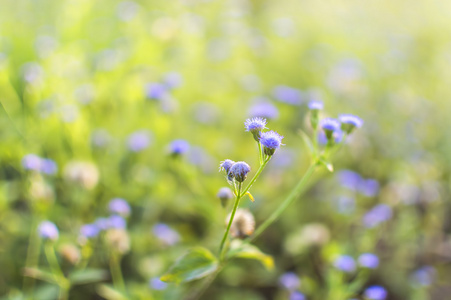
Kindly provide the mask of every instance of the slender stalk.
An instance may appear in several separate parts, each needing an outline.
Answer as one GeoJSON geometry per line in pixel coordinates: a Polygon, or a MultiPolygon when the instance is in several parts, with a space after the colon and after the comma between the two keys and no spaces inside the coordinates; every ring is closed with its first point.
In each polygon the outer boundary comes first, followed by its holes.
{"type": "Polygon", "coordinates": [[[225,249],[224,248],[225,243],[227,239],[230,229],[232,223],[241,198],[247,193],[255,181],[256,181],[266,165],[269,162],[270,158],[269,156],[267,159],[263,161],[256,173],[251,180],[247,186],[244,190],[245,191],[241,191],[241,187],[242,183],[239,183],[239,185],[238,189],[236,193],[236,198],[232,212],[231,217],[228,223],[228,225],[221,242],[219,251],[221,260],[223,259],[225,249]]]}
{"type": "MultiPolygon", "coordinates": [[[[37,222],[37,218],[33,217],[31,229],[29,237],[25,267],[28,268],[36,267],[38,263],[38,259],[40,250],[40,237],[36,234],[37,222]]],[[[31,277],[24,276],[23,287],[24,292],[31,295],[33,291],[35,279],[31,277]]]]}
{"type": "Polygon", "coordinates": [[[233,209],[231,215],[227,228],[225,232],[219,248],[220,255],[221,261],[224,255],[224,245],[227,239],[235,214],[241,198],[241,187],[242,183],[240,182],[238,186],[237,194],[233,209]]]}
{"type": "Polygon", "coordinates": [[[65,277],[60,267],[55,254],[52,242],[51,241],[47,241],[45,247],[45,254],[51,269],[51,271],[54,276],[56,281],[59,282],[62,280],[60,279],[65,277]]]}
{"type": "Polygon", "coordinates": [[[261,166],[263,163],[262,152],[261,147],[261,143],[259,142],[257,142],[258,144],[259,158],[259,162],[261,166]]]}
{"type": "Polygon", "coordinates": [[[64,275],[61,269],[56,256],[53,245],[51,241],[47,241],[45,247],[45,254],[51,269],[53,275],[60,288],[59,296],[59,300],[64,300],[68,299],[69,292],[70,288],[70,282],[64,275]]]}
{"type": "Polygon", "coordinates": [[[269,218],[267,218],[263,224],[259,226],[253,235],[245,240],[247,242],[251,242],[261,234],[274,222],[275,222],[286,209],[286,208],[296,200],[307,182],[313,173],[318,163],[314,162],[310,166],[304,175],[296,186],[291,192],[281,205],[271,214],[269,218]]]}
{"type": "Polygon", "coordinates": [[[111,255],[110,262],[110,269],[114,286],[117,289],[121,292],[125,292],[125,286],[120,265],[120,255],[114,253],[111,255]]]}
{"type": "Polygon", "coordinates": [[[269,156],[267,159],[263,161],[263,162],[259,168],[256,173],[247,186],[241,194],[241,195],[245,195],[249,190],[253,184],[258,178],[261,173],[268,162],[269,162],[270,158],[269,156]]]}

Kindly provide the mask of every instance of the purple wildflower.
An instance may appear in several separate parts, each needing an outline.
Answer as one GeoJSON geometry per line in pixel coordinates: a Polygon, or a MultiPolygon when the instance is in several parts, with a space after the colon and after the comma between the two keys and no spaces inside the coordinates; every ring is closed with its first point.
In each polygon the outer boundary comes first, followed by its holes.
{"type": "Polygon", "coordinates": [[[155,225],[154,225],[152,229],[153,232],[156,237],[165,244],[169,246],[173,245],[179,242],[180,240],[180,236],[176,231],[172,229],[167,225],[163,223],[159,223],[155,225]]]}
{"type": "Polygon", "coordinates": [[[300,90],[288,86],[282,85],[278,85],[280,86],[276,86],[273,90],[273,95],[278,101],[289,104],[294,105],[300,105],[302,102],[302,94],[300,90]]]}
{"type": "Polygon", "coordinates": [[[228,173],[229,177],[235,178],[235,180],[239,182],[243,182],[247,177],[247,175],[250,171],[251,169],[249,165],[247,163],[240,161],[241,162],[237,162],[232,165],[228,173]]]}
{"type": "Polygon", "coordinates": [[[350,273],[354,272],[356,268],[356,264],[354,259],[350,256],[346,255],[342,255],[338,257],[337,257],[334,262],[334,266],[338,269],[345,272],[350,273]]]}
{"type": "Polygon", "coordinates": [[[58,239],[59,235],[59,233],[58,229],[55,224],[49,221],[42,221],[38,227],[38,231],[40,236],[44,239],[54,240],[58,239]]]}
{"type": "Polygon", "coordinates": [[[359,265],[366,268],[373,269],[377,268],[379,264],[379,258],[375,254],[369,253],[365,253],[361,255],[360,255],[358,259],[359,265]]]}
{"type": "Polygon", "coordinates": [[[121,216],[125,217],[129,216],[131,211],[130,206],[127,201],[121,198],[114,198],[109,202],[109,206],[108,206],[111,213],[120,215],[121,216]]]}
{"type": "Polygon", "coordinates": [[[386,289],[381,286],[374,285],[367,288],[364,292],[364,296],[370,300],[385,300],[387,296],[387,292],[386,289]]]}
{"type": "Polygon", "coordinates": [[[282,286],[286,289],[290,291],[294,291],[298,289],[300,286],[301,282],[299,278],[295,273],[291,272],[288,272],[283,274],[279,277],[279,281],[282,286]]]}

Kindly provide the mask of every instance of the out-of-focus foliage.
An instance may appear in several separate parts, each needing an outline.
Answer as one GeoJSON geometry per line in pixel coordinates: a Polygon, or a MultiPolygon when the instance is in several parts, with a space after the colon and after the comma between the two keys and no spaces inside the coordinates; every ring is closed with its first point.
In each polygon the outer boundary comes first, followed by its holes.
{"type": "Polygon", "coordinates": [[[254,173],[259,163],[254,139],[243,128],[244,119],[255,116],[267,117],[269,127],[285,136],[282,146],[251,190],[256,202],[242,201],[260,225],[292,189],[309,165],[309,154],[299,130],[310,133],[307,101],[322,99],[325,105],[324,117],[347,113],[359,115],[365,122],[334,159],[335,173],[317,172],[303,196],[254,243],[262,250],[262,263],[273,257],[275,268],[267,270],[258,261],[238,259],[224,268],[202,299],[297,299],[338,300],[349,292],[357,299],[368,299],[383,286],[391,299],[447,299],[451,289],[450,189],[451,143],[451,100],[451,4],[446,1],[391,1],[235,0],[109,1],[1,0],[0,8],[0,295],[5,299],[56,299],[59,291],[47,260],[53,249],[65,277],[74,280],[69,299],[120,299],[124,293],[112,287],[114,264],[119,260],[127,291],[132,299],[182,299],[197,283],[185,285],[167,284],[159,280],[175,259],[194,246],[202,245],[216,252],[227,214],[215,194],[227,183],[223,174],[217,172],[219,162],[227,158],[249,163],[254,173]],[[362,269],[361,262],[350,263],[364,253],[376,253],[380,264],[357,281],[353,269],[362,269]],[[47,219],[58,226],[57,239],[49,231],[38,233],[38,225],[47,219]],[[129,211],[119,204],[116,208],[107,206],[114,197],[127,200],[129,211]]]}

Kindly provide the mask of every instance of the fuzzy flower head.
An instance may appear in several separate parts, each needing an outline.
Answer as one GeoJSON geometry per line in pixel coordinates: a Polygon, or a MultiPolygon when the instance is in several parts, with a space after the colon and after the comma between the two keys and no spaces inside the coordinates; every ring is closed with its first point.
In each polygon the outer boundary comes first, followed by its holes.
{"type": "Polygon", "coordinates": [[[356,128],[360,128],[363,124],[363,120],[360,118],[356,116],[349,114],[343,114],[339,116],[339,120],[341,123],[341,129],[348,134],[349,134],[356,128]]]}
{"type": "Polygon", "coordinates": [[[270,132],[263,132],[261,135],[260,141],[263,147],[263,150],[266,155],[271,156],[275,153],[275,152],[282,144],[282,142],[283,136],[279,135],[277,132],[273,131],[268,131],[270,132]]]}
{"type": "Polygon", "coordinates": [[[80,235],[85,238],[92,238],[96,237],[99,233],[100,232],[100,228],[95,224],[84,224],[80,229],[80,235]]]}
{"type": "Polygon", "coordinates": [[[309,110],[314,111],[316,111],[323,110],[324,106],[323,101],[313,100],[309,102],[308,105],[309,110]]]}
{"type": "Polygon", "coordinates": [[[258,142],[260,139],[261,134],[262,130],[266,128],[266,119],[265,119],[258,117],[254,117],[256,118],[248,119],[246,120],[245,125],[246,131],[251,132],[253,135],[254,139],[258,142]]]}
{"type": "Polygon", "coordinates": [[[221,162],[220,166],[220,170],[224,170],[227,174],[229,172],[231,167],[232,167],[234,163],[235,165],[235,162],[229,159],[227,159],[222,162],[221,162]]]}
{"type": "Polygon", "coordinates": [[[294,291],[298,289],[300,286],[301,282],[299,278],[295,273],[291,272],[289,272],[282,274],[279,278],[279,283],[286,289],[290,291],[294,291]]]}
{"type": "Polygon", "coordinates": [[[247,175],[250,171],[251,169],[249,165],[247,163],[243,162],[237,162],[231,166],[229,171],[228,174],[229,178],[235,178],[235,180],[239,182],[243,182],[247,177],[247,175]]]}
{"type": "Polygon", "coordinates": [[[188,142],[182,139],[178,139],[173,141],[172,141],[169,147],[170,154],[174,156],[179,156],[184,154],[189,151],[190,146],[188,142]]]}
{"type": "Polygon", "coordinates": [[[220,200],[223,207],[226,207],[228,201],[234,197],[234,195],[230,188],[226,187],[223,187],[218,191],[217,196],[220,200]]]}
{"type": "Polygon", "coordinates": [[[359,265],[366,268],[373,269],[377,268],[379,264],[379,258],[375,254],[369,253],[365,253],[361,255],[360,255],[358,259],[359,265]]]}
{"type": "Polygon", "coordinates": [[[49,221],[44,221],[42,222],[41,222],[38,228],[39,235],[44,239],[53,240],[51,241],[57,240],[59,236],[59,232],[58,229],[55,224],[49,221]]]}
{"type": "Polygon", "coordinates": [[[330,118],[326,118],[322,120],[321,119],[320,125],[321,127],[324,131],[328,140],[330,141],[333,140],[333,133],[339,130],[340,130],[340,121],[339,123],[336,119],[330,118]]]}
{"type": "Polygon", "coordinates": [[[368,287],[364,292],[364,295],[367,299],[372,300],[385,300],[387,297],[387,293],[386,289],[381,286],[376,285],[368,287]]]}
{"type": "MultiPolygon", "coordinates": [[[[231,237],[243,239],[250,235],[254,232],[255,228],[255,220],[253,214],[249,210],[245,209],[238,209],[232,222],[230,230],[231,237]]],[[[227,225],[229,222],[231,217],[231,213],[226,217],[225,224],[227,225]]]]}
{"type": "Polygon", "coordinates": [[[131,211],[130,206],[127,201],[121,198],[113,198],[109,203],[108,207],[110,212],[114,214],[117,214],[121,216],[125,217],[129,216],[131,211]]]}
{"type": "Polygon", "coordinates": [[[350,256],[346,255],[342,255],[338,257],[337,257],[334,262],[334,266],[338,269],[342,271],[347,273],[351,273],[355,271],[356,267],[355,260],[350,256]]]}

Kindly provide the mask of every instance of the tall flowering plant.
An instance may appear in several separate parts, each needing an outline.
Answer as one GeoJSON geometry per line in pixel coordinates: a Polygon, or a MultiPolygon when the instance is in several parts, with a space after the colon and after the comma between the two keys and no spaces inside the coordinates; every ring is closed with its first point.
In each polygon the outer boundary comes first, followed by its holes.
{"type": "Polygon", "coordinates": [[[274,212],[255,230],[255,220],[251,213],[244,209],[239,209],[240,201],[246,196],[254,201],[250,190],[264,169],[282,145],[283,136],[274,131],[266,131],[267,120],[258,117],[246,120],[245,125],[246,131],[251,133],[258,146],[259,167],[251,179],[247,181],[251,168],[246,162],[240,161],[236,162],[230,159],[226,159],[220,163],[220,171],[224,172],[227,181],[232,188],[223,188],[217,193],[224,207],[228,200],[234,198],[232,210],[226,219],[226,227],[219,244],[218,251],[216,255],[208,249],[199,246],[190,250],[181,257],[177,261],[161,279],[163,281],[181,283],[206,278],[186,299],[198,299],[214,280],[216,276],[229,261],[235,258],[241,258],[259,260],[269,269],[273,266],[272,257],[263,253],[255,246],[250,243],[263,233],[299,196],[311,176],[318,167],[325,167],[333,173],[332,156],[341,146],[346,141],[346,137],[363,124],[361,119],[352,115],[340,115],[338,120],[330,118],[319,120],[319,111],[323,109],[323,104],[318,101],[309,102],[310,117],[310,124],[313,132],[311,137],[301,131],[301,134],[311,154],[312,160],[310,166],[286,198],[274,212]]]}

